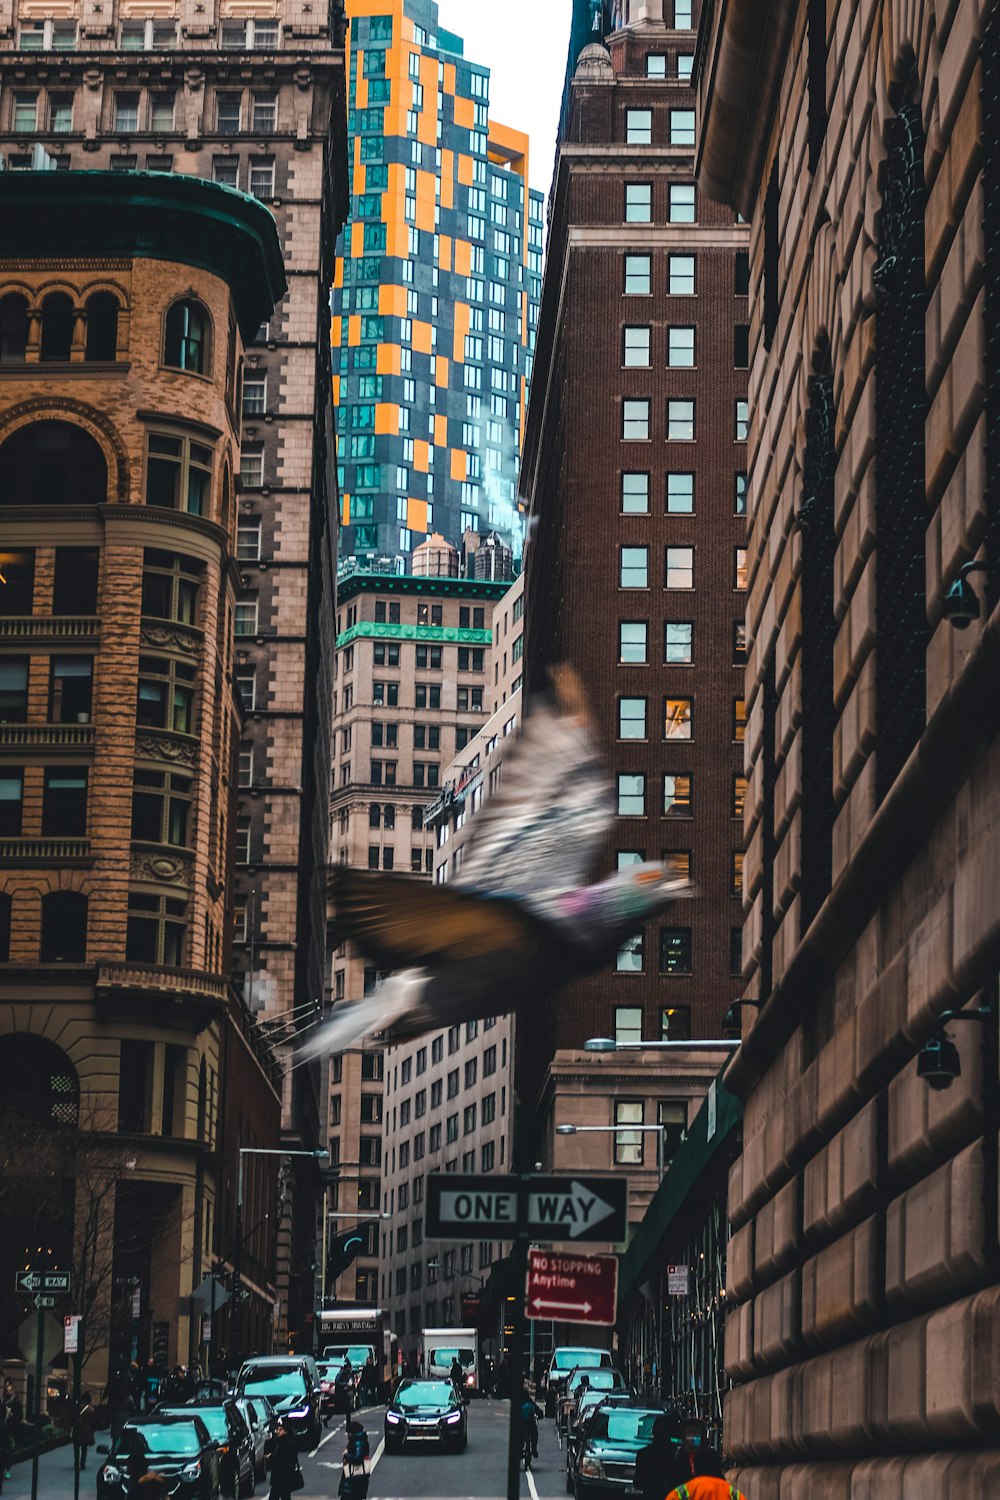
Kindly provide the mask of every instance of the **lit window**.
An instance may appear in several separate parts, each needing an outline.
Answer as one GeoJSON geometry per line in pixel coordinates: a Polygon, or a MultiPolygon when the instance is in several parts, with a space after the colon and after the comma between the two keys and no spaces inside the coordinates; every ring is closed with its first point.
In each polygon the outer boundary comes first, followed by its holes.
{"type": "Polygon", "coordinates": [[[678,881],[690,881],[692,869],[690,850],[668,850],[663,852],[661,861],[666,869],[671,880],[678,881]]]}
{"type": "Polygon", "coordinates": [[[664,738],[672,740],[690,740],[692,736],[692,724],[693,700],[689,697],[669,697],[665,699],[664,720],[664,738]]]}
{"type": "Polygon", "coordinates": [[[659,968],[661,973],[675,975],[686,975],[692,973],[692,953],[691,932],[690,928],[663,928],[660,932],[660,955],[659,968]]]}
{"type": "Polygon", "coordinates": [[[746,704],[744,698],[736,698],[733,702],[733,740],[737,743],[743,742],[745,738],[746,724],[746,704]]]}
{"type": "Polygon", "coordinates": [[[731,893],[733,897],[742,898],[743,890],[743,877],[744,855],[742,851],[733,851],[732,856],[731,881],[731,893]]]}
{"type": "Polygon", "coordinates": [[[734,551],[734,588],[738,590],[744,590],[748,587],[747,548],[737,547],[734,551]]]}
{"type": "Polygon", "coordinates": [[[667,547],[665,554],[665,588],[670,589],[692,589],[694,585],[694,547],[667,547]]]}
{"type": "Polygon", "coordinates": [[[664,778],[664,802],[663,811],[665,817],[687,817],[691,815],[692,807],[692,777],[686,773],[665,773],[664,778]]]}
{"type": "Polygon", "coordinates": [[[732,816],[738,819],[743,819],[747,787],[747,779],[744,775],[734,774],[733,781],[732,816]]]}

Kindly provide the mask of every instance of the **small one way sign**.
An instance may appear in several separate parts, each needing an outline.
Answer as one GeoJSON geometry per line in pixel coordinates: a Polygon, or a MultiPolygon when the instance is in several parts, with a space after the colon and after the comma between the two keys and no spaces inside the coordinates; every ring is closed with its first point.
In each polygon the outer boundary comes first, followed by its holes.
{"type": "Polygon", "coordinates": [[[465,1176],[434,1174],[426,1179],[426,1238],[476,1239],[511,1238],[517,1235],[530,1236],[533,1240],[618,1243],[626,1237],[628,1184],[625,1178],[602,1176],[465,1176]]]}

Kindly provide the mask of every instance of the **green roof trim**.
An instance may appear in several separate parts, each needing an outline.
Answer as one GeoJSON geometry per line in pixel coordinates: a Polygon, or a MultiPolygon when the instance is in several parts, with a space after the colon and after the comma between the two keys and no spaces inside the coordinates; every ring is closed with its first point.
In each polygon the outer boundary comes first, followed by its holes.
{"type": "Polygon", "coordinates": [[[515,580],[505,581],[479,580],[449,576],[421,576],[351,570],[339,573],[337,581],[337,603],[361,593],[372,593],[406,595],[422,595],[491,601],[499,600],[512,587],[515,580]]]}
{"type": "Polygon", "coordinates": [[[88,171],[0,172],[0,222],[4,223],[3,259],[21,262],[35,258],[129,257],[173,261],[216,274],[229,284],[243,341],[248,342],[287,291],[282,252],[273,215],[260,201],[230,188],[196,177],[165,173],[88,171]]]}
{"type": "Polygon", "coordinates": [[[338,648],[360,638],[368,638],[394,640],[412,640],[426,642],[443,642],[462,645],[487,646],[492,643],[492,632],[488,630],[435,626],[363,621],[340,633],[335,641],[338,648]]]}
{"type": "Polygon", "coordinates": [[[699,1181],[742,1121],[743,1113],[741,1102],[725,1088],[720,1071],[668,1169],[619,1263],[619,1308],[646,1278],[647,1269],[699,1181]],[[710,1137],[708,1132],[714,1115],[714,1127],[710,1137]]]}

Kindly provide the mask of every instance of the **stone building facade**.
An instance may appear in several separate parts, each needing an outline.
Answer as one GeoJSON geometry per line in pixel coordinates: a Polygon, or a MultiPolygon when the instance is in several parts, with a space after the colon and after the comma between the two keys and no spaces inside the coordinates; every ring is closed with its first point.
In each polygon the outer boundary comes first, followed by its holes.
{"type": "MultiPolygon", "coordinates": [[[[234,684],[239,390],[245,343],[285,291],[274,221],[254,200],[194,179],[72,172],[0,175],[4,257],[0,261],[0,506],[3,522],[0,600],[0,965],[5,1003],[0,1031],[5,1175],[4,1295],[24,1262],[28,1224],[74,1274],[91,1262],[72,1306],[86,1315],[90,1378],[100,1382],[110,1357],[188,1359],[201,1352],[188,1298],[220,1248],[218,1155],[229,1142],[221,1075],[225,1049],[240,1051],[249,1141],[277,1145],[278,1099],[270,1065],[230,985],[235,771],[242,716],[234,684]],[[50,1179],[32,1176],[49,1151],[57,1158],[50,1179]],[[65,1192],[50,1205],[45,1192],[65,1172],[65,1192]]],[[[274,1275],[269,1255],[262,1256],[260,1280],[274,1275]]],[[[17,1310],[4,1306],[6,1341],[17,1310]]]]}
{"type": "Polygon", "coordinates": [[[536,1153],[554,1168],[627,1169],[634,1183],[632,1215],[639,1219],[656,1181],[655,1125],[668,1143],[681,1137],[722,1055],[644,1052],[597,1057],[583,1053],[586,1040],[602,1036],[626,1045],[720,1038],[728,1008],[739,993],[742,856],[743,652],[746,430],[747,229],[695,187],[696,103],[690,83],[699,6],[642,2],[617,7],[603,43],[576,27],[582,50],[572,50],[550,211],[548,252],[522,465],[522,493],[528,505],[525,678],[528,707],[555,662],[569,661],[584,681],[596,734],[614,783],[617,815],[596,875],[641,859],[662,859],[697,885],[696,899],[677,903],[621,949],[616,961],[567,989],[528,1035],[519,1030],[519,1087],[532,1113],[536,1153]],[[556,1135],[559,1124],[601,1125],[603,1132],[556,1135]]]}
{"type": "Polygon", "coordinates": [[[772,4],[764,30],[756,7],[730,0],[710,13],[698,45],[699,187],[750,221],[752,284],[745,983],[760,1012],[744,1011],[744,1042],[726,1077],[744,1103],[744,1148],[731,1173],[726,1366],[736,1385],[726,1404],[726,1442],[744,1488],[755,1496],[990,1495],[1000,1478],[995,1332],[1000,1301],[997,1202],[997,882],[1000,751],[995,686],[1000,655],[996,378],[1000,89],[1000,14],[964,1],[772,4]]]}
{"type": "MultiPolygon", "coordinates": [[[[238,559],[242,580],[236,612],[238,682],[248,709],[240,742],[235,964],[251,1007],[273,1017],[323,997],[330,665],[338,522],[331,403],[329,292],[337,233],[348,208],[342,0],[288,0],[279,7],[268,0],[168,0],[147,8],[125,0],[61,0],[54,6],[11,0],[0,11],[0,148],[9,171],[31,166],[33,148],[42,148],[57,169],[143,170],[201,177],[250,193],[268,205],[277,226],[288,279],[288,293],[248,341],[242,393],[238,559]]],[[[303,1190],[283,1231],[282,1325],[299,1331],[312,1305],[317,1180],[314,1167],[294,1159],[303,1190]]],[[[288,1075],[284,1118],[288,1145],[314,1145],[321,1129],[318,1072],[304,1067],[288,1075]]]]}
{"type": "MultiPolygon", "coordinates": [[[[458,577],[458,552],[436,535],[414,550],[412,576],[345,569],[339,578],[334,718],[336,754],[330,808],[332,856],[343,865],[430,878],[434,866],[434,833],[425,826],[424,810],[441,795],[444,766],[468,745],[489,713],[492,609],[507,585],[458,577]]],[[[411,1152],[410,1128],[399,1128],[398,1114],[385,1143],[383,1087],[392,1054],[373,1046],[345,1053],[330,1062],[330,1212],[356,1213],[369,1227],[366,1249],[328,1291],[342,1299],[373,1303],[379,1295],[379,1240],[374,1220],[382,1210],[383,1179],[402,1169],[401,1154],[411,1152]]],[[[361,998],[378,983],[378,971],[348,944],[339,946],[332,956],[332,1001],[361,998]]],[[[333,1222],[332,1233],[352,1226],[333,1222]]]]}

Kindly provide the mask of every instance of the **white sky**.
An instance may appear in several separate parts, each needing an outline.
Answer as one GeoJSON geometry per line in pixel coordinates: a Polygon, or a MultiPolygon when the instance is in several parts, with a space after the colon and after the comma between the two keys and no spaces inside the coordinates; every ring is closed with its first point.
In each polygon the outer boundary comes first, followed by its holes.
{"type": "Polygon", "coordinates": [[[475,0],[438,0],[439,24],[465,38],[464,56],[491,69],[490,114],[502,123],[527,132],[530,138],[529,171],[531,187],[548,192],[555,152],[555,139],[569,42],[572,0],[475,0]]]}

